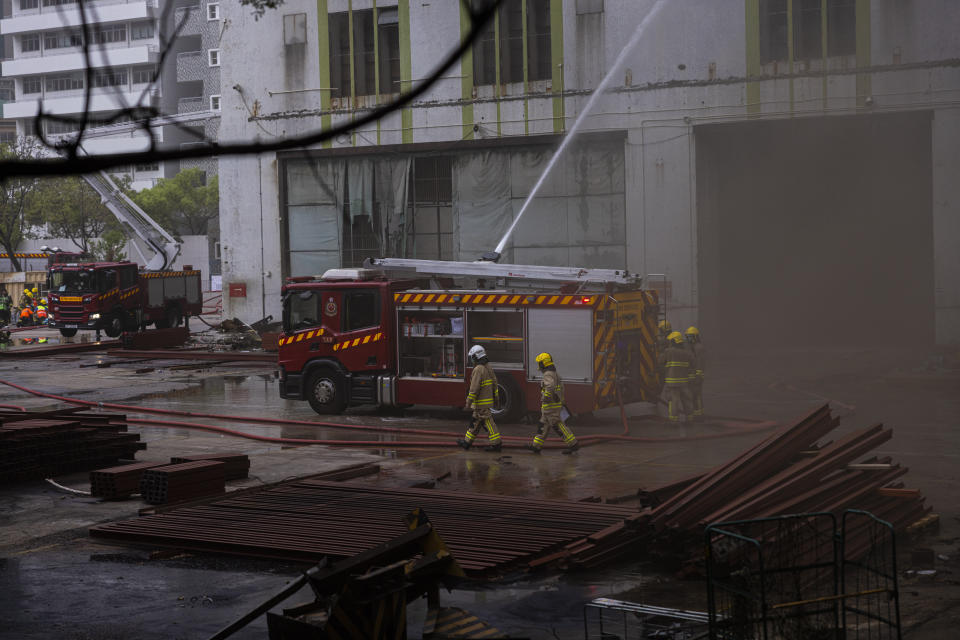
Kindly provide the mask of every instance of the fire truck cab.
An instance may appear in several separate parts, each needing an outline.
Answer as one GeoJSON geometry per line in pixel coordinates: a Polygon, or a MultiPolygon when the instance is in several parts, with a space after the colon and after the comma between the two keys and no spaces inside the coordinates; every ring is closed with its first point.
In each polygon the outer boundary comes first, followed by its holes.
{"type": "Polygon", "coordinates": [[[334,269],[321,276],[290,278],[283,288],[283,332],[279,340],[280,394],[283,398],[305,400],[320,414],[335,414],[352,405],[403,406],[418,404],[463,407],[472,368],[465,354],[473,344],[482,344],[498,377],[499,399],[493,414],[505,422],[539,410],[539,371],[534,359],[539,352],[551,352],[564,383],[567,409],[575,415],[622,403],[657,401],[658,385],[654,346],[658,306],[655,292],[633,287],[586,287],[578,282],[511,288],[497,286],[502,277],[480,278],[480,285],[493,284],[497,287],[453,288],[452,280],[419,278],[391,279],[377,269],[334,269]]]}

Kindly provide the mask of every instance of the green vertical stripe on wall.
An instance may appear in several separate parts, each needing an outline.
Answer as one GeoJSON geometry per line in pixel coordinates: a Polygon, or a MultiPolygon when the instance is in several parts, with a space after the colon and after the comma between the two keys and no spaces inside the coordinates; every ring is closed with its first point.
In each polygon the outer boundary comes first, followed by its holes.
{"type": "Polygon", "coordinates": [[[746,75],[748,79],[746,86],[746,109],[748,114],[760,114],[760,87],[758,82],[750,82],[749,78],[761,75],[760,50],[759,0],[745,0],[746,34],[745,48],[746,52],[746,75]]]}
{"type": "MultiPolygon", "coordinates": [[[[374,74],[375,86],[376,104],[380,105],[380,96],[379,53],[379,44],[378,9],[376,0],[373,0],[372,6],[373,12],[374,44],[374,74]]],[[[381,144],[381,119],[376,120],[376,139],[377,145],[381,144]]]]}
{"type": "Polygon", "coordinates": [[[825,111],[828,106],[828,72],[827,61],[829,48],[828,37],[827,8],[827,0],[821,0],[821,54],[823,74],[822,83],[822,106],[825,111]]]}
{"type": "MultiPolygon", "coordinates": [[[[472,103],[473,79],[473,66],[472,57],[473,53],[472,48],[467,50],[461,58],[461,97],[463,104],[461,108],[462,116],[462,140],[474,140],[474,108],[472,103]]],[[[471,28],[470,15],[464,3],[460,3],[460,34],[461,40],[465,39],[471,28]]]]}
{"type": "Polygon", "coordinates": [[[555,95],[553,102],[554,132],[558,133],[564,131],[565,127],[563,90],[564,92],[564,63],[563,36],[563,11],[562,0],[550,0],[551,55],[552,73],[552,89],[555,95]]]}
{"type": "MultiPolygon", "coordinates": [[[[332,120],[331,115],[328,113],[331,107],[331,92],[326,89],[330,87],[329,27],[328,22],[327,0],[317,0],[317,34],[319,65],[319,86],[325,89],[320,92],[321,110],[326,113],[321,116],[321,128],[327,130],[331,128],[332,120]]],[[[332,140],[323,141],[322,146],[328,148],[332,146],[332,140]]]]}
{"type": "MultiPolygon", "coordinates": [[[[412,77],[411,43],[411,34],[409,0],[399,0],[398,5],[401,87],[401,91],[405,92],[410,90],[412,77]]],[[[412,110],[406,106],[401,112],[402,143],[413,143],[412,117],[412,110]]]]}
{"type": "Polygon", "coordinates": [[[500,13],[498,10],[494,16],[494,42],[498,44],[494,48],[494,62],[495,72],[494,97],[496,105],[497,135],[498,137],[502,135],[501,126],[501,106],[500,102],[501,92],[501,81],[500,40],[500,13]]]}
{"type": "Polygon", "coordinates": [[[792,113],[794,109],[794,55],[793,22],[793,4],[794,0],[787,0],[787,36],[788,72],[790,75],[788,87],[789,87],[789,102],[790,112],[792,113]]]}
{"type": "Polygon", "coordinates": [[[523,2],[521,6],[522,28],[522,38],[523,48],[522,52],[523,62],[523,73],[524,95],[523,109],[524,127],[524,134],[529,135],[529,104],[528,100],[529,92],[529,58],[528,53],[529,47],[527,23],[528,23],[527,3],[523,2]]]}
{"type": "MultiPolygon", "coordinates": [[[[351,109],[356,108],[355,77],[355,64],[354,59],[355,47],[353,33],[353,17],[352,0],[348,0],[348,34],[349,50],[350,54],[349,59],[350,83],[350,102],[351,109]]],[[[355,130],[351,133],[351,144],[356,146],[356,133],[355,130]]]]}
{"type": "MultiPolygon", "coordinates": [[[[871,67],[871,21],[870,0],[856,0],[856,62],[859,69],[871,67]]],[[[858,73],[856,82],[857,100],[857,107],[865,107],[865,99],[872,94],[872,79],[870,73],[858,73]]]]}

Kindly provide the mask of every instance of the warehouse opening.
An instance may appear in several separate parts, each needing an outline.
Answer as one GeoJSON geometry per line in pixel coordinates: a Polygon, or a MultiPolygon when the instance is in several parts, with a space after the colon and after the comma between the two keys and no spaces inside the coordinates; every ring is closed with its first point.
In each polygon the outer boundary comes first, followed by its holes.
{"type": "Polygon", "coordinates": [[[699,298],[701,325],[725,345],[772,344],[802,346],[855,345],[927,345],[934,341],[931,131],[930,112],[814,118],[701,126],[696,128],[699,298]]]}

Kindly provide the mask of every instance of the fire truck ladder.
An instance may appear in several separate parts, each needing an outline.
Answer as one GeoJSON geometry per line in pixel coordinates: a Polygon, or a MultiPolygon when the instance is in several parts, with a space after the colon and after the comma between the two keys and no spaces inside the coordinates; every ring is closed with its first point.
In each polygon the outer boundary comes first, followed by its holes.
{"type": "Polygon", "coordinates": [[[392,258],[368,258],[364,265],[369,268],[377,268],[387,271],[415,272],[426,275],[461,276],[509,281],[516,285],[524,285],[530,286],[540,282],[575,283],[580,284],[582,288],[592,285],[606,285],[611,284],[629,288],[639,287],[642,280],[639,276],[632,274],[625,270],[580,268],[573,267],[503,264],[486,261],[472,262],[392,258]]]}

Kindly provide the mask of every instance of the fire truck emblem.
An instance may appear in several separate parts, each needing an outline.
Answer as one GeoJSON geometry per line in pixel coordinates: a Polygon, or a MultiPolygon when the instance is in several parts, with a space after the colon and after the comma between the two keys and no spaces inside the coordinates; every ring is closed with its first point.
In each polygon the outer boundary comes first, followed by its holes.
{"type": "Polygon", "coordinates": [[[325,315],[332,317],[337,315],[337,305],[334,298],[329,298],[324,308],[325,315]]]}

